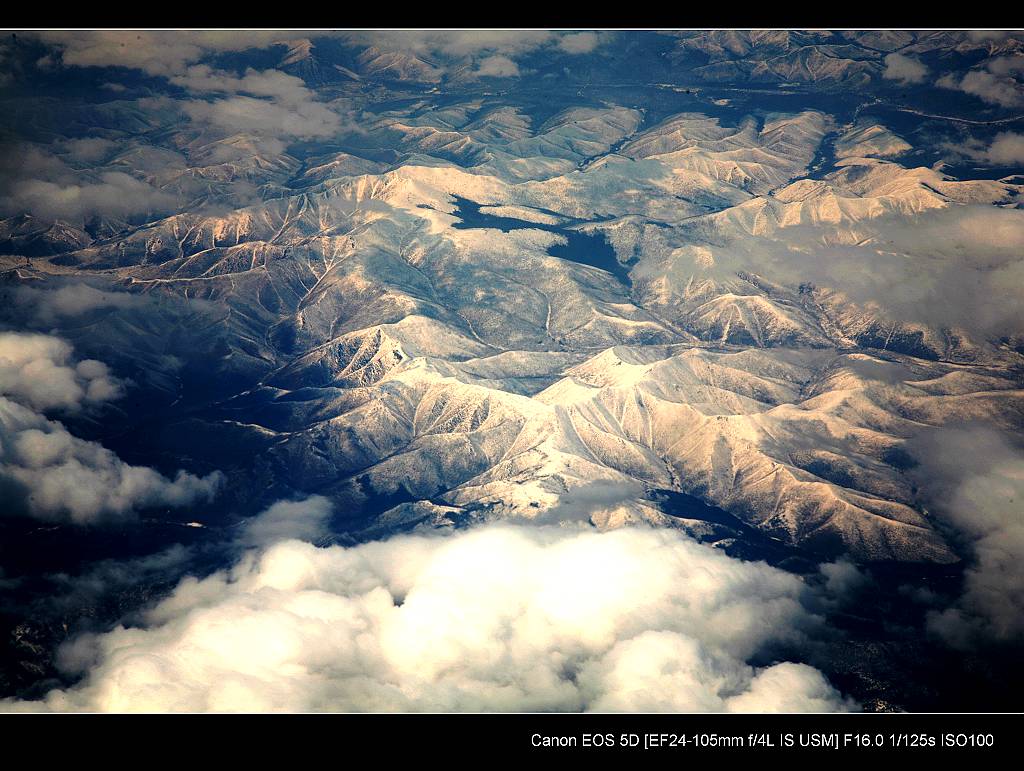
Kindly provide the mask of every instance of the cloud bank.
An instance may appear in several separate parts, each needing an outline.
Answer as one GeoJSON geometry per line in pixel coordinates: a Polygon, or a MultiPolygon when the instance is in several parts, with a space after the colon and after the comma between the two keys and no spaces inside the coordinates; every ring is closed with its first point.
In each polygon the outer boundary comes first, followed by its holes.
{"type": "Polygon", "coordinates": [[[47,31],[35,33],[43,41],[58,48],[64,65],[83,67],[122,67],[138,69],[150,75],[169,76],[183,72],[188,65],[210,55],[282,44],[302,35],[296,32],[280,31],[146,31],[106,30],[102,31],[47,31]]]}
{"type": "Polygon", "coordinates": [[[131,516],[137,509],[153,506],[184,506],[213,497],[223,477],[218,471],[201,478],[180,470],[171,481],[152,468],[127,465],[114,453],[97,443],[76,438],[59,422],[46,418],[44,411],[74,412],[116,399],[122,394],[122,383],[111,376],[104,363],[94,360],[73,361],[71,346],[57,338],[41,334],[0,333],[0,488],[4,497],[3,515],[21,515],[49,521],[88,524],[131,516]]]}
{"type": "Polygon", "coordinates": [[[944,427],[918,437],[907,446],[920,463],[913,473],[930,495],[937,513],[966,539],[973,560],[966,573],[964,591],[956,606],[932,613],[928,622],[930,630],[954,647],[969,649],[981,642],[1024,643],[1024,506],[1024,451],[1013,445],[999,431],[979,426],[944,427]]]}
{"type": "Polygon", "coordinates": [[[889,214],[838,226],[793,224],[767,235],[753,235],[740,231],[723,239],[727,248],[712,243],[684,263],[686,271],[696,267],[701,275],[727,282],[740,269],[792,286],[808,281],[818,286],[838,289],[858,306],[878,308],[885,319],[963,329],[984,340],[1024,332],[1024,258],[1018,246],[1024,242],[1024,210],[990,206],[953,204],[915,214],[889,214]],[[858,244],[844,243],[852,230],[862,241],[858,244]]]}
{"type": "MultiPolygon", "coordinates": [[[[571,55],[590,53],[611,37],[612,33],[576,32],[563,33],[543,30],[444,30],[348,31],[342,32],[282,30],[220,31],[109,31],[46,31],[33,34],[56,50],[63,65],[78,67],[124,67],[172,80],[190,79],[190,71],[204,66],[201,62],[217,55],[251,49],[266,49],[276,45],[309,45],[311,39],[337,38],[356,46],[371,46],[380,50],[433,58],[456,63],[477,63],[482,70],[500,69],[495,61],[485,65],[487,57],[501,57],[518,69],[513,59],[547,48],[571,55]]],[[[509,65],[502,65],[502,76],[509,76],[509,65]]]]}
{"type": "Polygon", "coordinates": [[[27,213],[48,220],[64,220],[78,225],[92,216],[130,219],[159,212],[170,211],[180,203],[176,196],[158,188],[136,175],[147,171],[135,164],[131,168],[133,174],[126,173],[123,166],[102,165],[114,151],[128,145],[97,138],[54,142],[52,146],[28,144],[5,144],[0,151],[0,217],[27,213]],[[94,164],[101,164],[93,168],[83,168],[94,164]]]}
{"type": "MultiPolygon", "coordinates": [[[[39,289],[29,285],[18,286],[13,294],[13,302],[20,317],[34,324],[47,325],[56,324],[70,318],[76,318],[95,311],[141,309],[146,307],[148,300],[139,295],[121,291],[110,291],[97,288],[85,283],[68,283],[49,290],[39,289]]],[[[63,344],[56,338],[48,337],[49,345],[63,344]]],[[[65,355],[70,355],[70,347],[65,355]]]]}
{"type": "Polygon", "coordinates": [[[341,125],[341,117],[327,106],[317,101],[315,93],[307,88],[300,78],[275,70],[258,71],[250,68],[240,77],[202,65],[193,65],[181,75],[170,78],[171,82],[193,93],[216,93],[226,97],[212,101],[187,100],[182,103],[182,109],[195,122],[204,123],[229,132],[248,132],[274,137],[301,138],[325,137],[336,133],[341,125]]]}
{"type": "MultiPolygon", "coordinates": [[[[801,604],[806,589],[800,579],[761,563],[742,563],[670,531],[627,528],[603,534],[593,530],[490,525],[445,535],[408,535],[349,548],[321,548],[293,539],[248,551],[234,567],[203,579],[185,578],[168,598],[145,614],[140,626],[80,638],[62,652],[63,666],[86,674],[78,686],[49,693],[42,702],[5,702],[7,710],[188,711],[486,711],[575,710],[758,711],[842,710],[852,708],[813,667],[787,662],[759,668],[746,662],[778,644],[798,642],[818,621],[801,604]]],[[[301,503],[268,511],[258,532],[267,535],[291,515],[303,517],[301,503]]],[[[312,499],[308,520],[320,519],[324,503],[312,499]]]]}

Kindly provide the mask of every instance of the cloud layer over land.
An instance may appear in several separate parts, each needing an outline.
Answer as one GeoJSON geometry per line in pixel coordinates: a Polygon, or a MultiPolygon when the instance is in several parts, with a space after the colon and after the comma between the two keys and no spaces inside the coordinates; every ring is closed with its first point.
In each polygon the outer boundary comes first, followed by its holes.
{"type": "Polygon", "coordinates": [[[914,470],[914,476],[928,489],[936,511],[965,539],[971,558],[963,593],[956,605],[933,613],[929,620],[930,629],[956,648],[972,648],[979,642],[1020,643],[1024,638],[1024,469],[1024,451],[1010,443],[1003,434],[990,428],[975,425],[946,428],[923,435],[910,445],[916,457],[921,457],[921,465],[914,470]]]}
{"type": "MultiPolygon", "coordinates": [[[[627,529],[601,534],[592,530],[488,526],[446,535],[400,536],[351,548],[321,548],[293,539],[248,552],[235,566],[202,579],[186,578],[168,598],[147,613],[142,626],[82,638],[64,651],[64,666],[87,673],[79,687],[50,693],[43,703],[6,703],[8,709],[171,711],[411,711],[647,710],[656,711],[822,711],[851,708],[816,669],[787,661],[758,669],[747,661],[778,644],[799,642],[817,623],[801,602],[806,589],[798,578],[760,563],[742,563],[670,531],[627,529]]],[[[315,520],[324,514],[321,500],[271,508],[251,525],[257,541],[278,528],[285,513],[315,520]]]]}
{"type": "Polygon", "coordinates": [[[25,515],[44,520],[86,524],[133,515],[140,508],[159,505],[178,507],[213,498],[222,477],[217,471],[201,478],[180,470],[171,481],[152,468],[125,464],[117,455],[96,442],[82,440],[70,434],[62,423],[46,418],[45,411],[75,412],[120,397],[122,384],[111,377],[105,364],[95,360],[73,361],[71,346],[56,337],[38,334],[0,333],[0,485],[5,499],[3,515],[25,515]]]}

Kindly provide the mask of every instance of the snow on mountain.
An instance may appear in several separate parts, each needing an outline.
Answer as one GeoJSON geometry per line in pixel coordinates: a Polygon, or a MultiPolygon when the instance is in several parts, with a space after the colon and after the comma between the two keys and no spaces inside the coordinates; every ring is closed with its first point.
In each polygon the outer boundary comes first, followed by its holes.
{"type": "Polygon", "coordinates": [[[770,116],[759,125],[757,120],[747,119],[734,128],[720,126],[718,121],[703,115],[682,115],[674,117],[637,137],[622,148],[623,154],[636,159],[656,157],[675,170],[681,169],[696,172],[755,194],[768,192],[801,173],[810,162],[829,124],[826,116],[817,112],[810,111],[791,116],[770,116]]]}
{"type": "MultiPolygon", "coordinates": [[[[1024,415],[1018,353],[974,328],[908,317],[881,295],[866,303],[842,274],[842,250],[867,249],[876,257],[927,268],[936,252],[893,241],[915,218],[985,206],[1010,210],[1020,187],[1007,180],[956,180],[933,168],[903,166],[910,144],[878,122],[843,128],[822,111],[758,112],[732,123],[690,110],[650,122],[642,110],[610,104],[557,110],[536,121],[525,110],[479,96],[459,100],[394,102],[360,118],[361,141],[299,152],[252,135],[179,132],[173,140],[187,162],[152,177],[159,185],[181,191],[192,203],[168,217],[83,231],[14,219],[3,221],[6,252],[57,256],[25,266],[22,257],[2,257],[12,285],[84,274],[167,304],[183,299],[202,305],[200,316],[161,315],[175,330],[173,350],[155,344],[162,331],[131,315],[88,330],[92,345],[121,349],[132,329],[153,347],[123,356],[164,393],[178,392],[192,366],[217,382],[198,407],[166,415],[168,437],[222,429],[248,450],[238,473],[267,485],[329,495],[351,533],[504,517],[551,521],[583,516],[606,528],[638,519],[706,534],[717,526],[670,510],[655,500],[660,489],[693,495],[773,542],[822,554],[939,563],[956,559],[896,458],[917,427],[972,419],[1018,428],[1024,415]],[[827,138],[834,139],[835,163],[812,175],[827,138]]],[[[714,33],[683,34],[676,53],[708,57],[701,74],[743,68],[748,77],[857,83],[876,74],[882,53],[908,46],[910,33],[845,40],[829,33],[714,33]]],[[[357,60],[361,75],[412,82],[439,82],[441,70],[411,54],[366,49],[357,60]]],[[[285,57],[285,66],[307,66],[317,49],[296,42],[285,57]]]]}
{"type": "Polygon", "coordinates": [[[853,127],[835,141],[835,154],[837,158],[858,157],[886,157],[897,156],[912,149],[910,145],[901,137],[897,135],[884,126],[874,124],[858,127],[853,127]]]}
{"type": "Polygon", "coordinates": [[[363,74],[391,80],[421,82],[435,82],[440,80],[441,73],[437,67],[412,54],[399,51],[384,51],[372,46],[365,49],[358,57],[359,72],[363,74]]]}

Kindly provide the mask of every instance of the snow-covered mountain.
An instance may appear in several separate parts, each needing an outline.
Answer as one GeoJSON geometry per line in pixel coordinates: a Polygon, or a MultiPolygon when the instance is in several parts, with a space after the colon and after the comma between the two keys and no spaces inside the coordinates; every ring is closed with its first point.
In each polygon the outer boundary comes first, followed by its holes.
{"type": "MultiPolygon", "coordinates": [[[[202,302],[217,331],[206,371],[224,384],[211,399],[168,407],[166,435],[231,426],[232,444],[247,449],[242,476],[263,475],[284,488],[326,494],[341,503],[353,531],[421,521],[423,508],[476,519],[556,517],[583,489],[605,487],[659,525],[702,527],[651,502],[652,491],[673,490],[699,498],[785,545],[866,559],[943,562],[956,559],[896,458],[921,425],[990,420],[1015,431],[1022,415],[1021,356],[1006,341],[1022,331],[933,315],[924,294],[917,314],[849,273],[899,267],[907,281],[943,283],[942,256],[904,234],[934,219],[955,238],[976,233],[970,218],[995,216],[1006,235],[1020,234],[1017,180],[963,180],[903,160],[914,147],[881,122],[853,124],[817,108],[719,117],[690,108],[652,121],[644,109],[606,103],[562,109],[541,120],[505,98],[482,95],[437,104],[421,99],[365,114],[346,148],[297,153],[249,134],[182,128],[165,138],[181,160],[148,176],[151,185],[192,200],[177,212],[89,232],[20,218],[4,222],[8,251],[37,258],[5,257],[9,287],[89,276],[136,295],[202,302]],[[248,184],[249,201],[239,205],[239,184],[248,184]]],[[[857,51],[797,34],[702,33],[679,38],[677,49],[702,51],[718,62],[778,48],[781,58],[762,71],[856,82],[867,69],[857,51]]],[[[364,75],[436,82],[435,67],[420,58],[367,48],[357,59],[364,75]]],[[[67,331],[86,346],[118,347],[104,318],[67,331]]],[[[996,264],[1020,244],[984,243],[979,258],[996,264]]],[[[295,43],[285,68],[307,62],[316,50],[295,43]]],[[[170,370],[148,378],[170,384],[179,376],[170,370]]],[[[135,343],[116,354],[131,362],[135,343]]]]}

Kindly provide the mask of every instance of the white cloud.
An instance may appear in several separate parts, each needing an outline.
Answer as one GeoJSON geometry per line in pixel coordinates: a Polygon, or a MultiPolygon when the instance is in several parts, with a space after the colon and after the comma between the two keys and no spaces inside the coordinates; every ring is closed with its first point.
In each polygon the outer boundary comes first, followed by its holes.
{"type": "Polygon", "coordinates": [[[283,104],[263,99],[240,95],[210,102],[195,100],[183,101],[180,105],[184,112],[194,121],[210,125],[230,133],[249,132],[275,137],[309,138],[326,137],[337,133],[341,125],[340,116],[322,103],[311,101],[283,104]]]}
{"type": "Polygon", "coordinates": [[[300,78],[275,70],[258,71],[249,67],[241,78],[226,72],[215,70],[206,65],[195,65],[188,68],[184,74],[170,78],[171,82],[191,92],[214,92],[232,94],[246,94],[257,97],[269,97],[283,104],[295,105],[312,100],[315,96],[300,78]]]}
{"type": "Polygon", "coordinates": [[[460,59],[489,53],[510,56],[528,53],[552,42],[556,37],[553,32],[540,30],[424,30],[420,31],[392,31],[352,32],[346,36],[354,42],[373,46],[386,51],[411,52],[415,54],[460,59]]]}
{"type": "Polygon", "coordinates": [[[80,222],[92,215],[126,218],[173,209],[179,202],[176,197],[121,171],[106,171],[94,179],[70,181],[52,181],[45,179],[24,178],[12,180],[5,195],[0,196],[0,213],[10,215],[28,212],[48,220],[58,219],[80,222]]]}
{"type": "Polygon", "coordinates": [[[967,32],[968,39],[974,42],[978,42],[1001,41],[1012,38],[1014,32],[1007,30],[972,30],[967,32]]]}
{"type": "Polygon", "coordinates": [[[111,377],[105,365],[95,359],[73,363],[71,346],[58,338],[41,334],[0,333],[0,395],[8,396],[36,410],[64,409],[76,410],[87,404],[105,402],[121,395],[121,384],[111,377]]]}
{"type": "MultiPolygon", "coordinates": [[[[446,64],[469,65],[474,76],[515,77],[521,73],[516,58],[543,49],[553,49],[570,54],[590,53],[610,36],[591,32],[556,33],[544,30],[463,30],[302,32],[292,31],[113,31],[50,31],[35,33],[46,43],[58,49],[64,65],[82,67],[120,66],[139,70],[153,76],[163,76],[186,89],[244,93],[260,95],[260,89],[275,80],[282,86],[290,76],[277,71],[251,72],[241,78],[225,73],[216,73],[204,61],[217,54],[292,44],[304,36],[314,39],[338,37],[352,44],[372,47],[386,52],[427,58],[435,69],[444,69],[446,64]]],[[[316,134],[294,136],[322,136],[316,134]]]]}
{"type": "Polygon", "coordinates": [[[583,54],[591,52],[601,44],[601,36],[594,32],[578,32],[564,35],[560,38],[558,46],[563,52],[574,54],[583,54]]]}
{"type": "Polygon", "coordinates": [[[3,704],[11,710],[180,711],[452,711],[605,710],[742,711],[847,709],[851,706],[811,667],[786,662],[760,669],[745,663],[756,653],[779,643],[799,641],[816,621],[800,604],[805,588],[798,578],[761,563],[742,563],[671,531],[627,528],[611,532],[495,525],[451,533],[402,536],[349,548],[321,548],[291,539],[245,555],[236,566],[203,579],[185,578],[171,596],[144,615],[143,625],[80,638],[62,652],[65,667],[86,673],[79,686],[51,692],[42,702],[3,704]]]}
{"type": "Polygon", "coordinates": [[[265,546],[281,540],[296,539],[313,542],[327,534],[327,523],[334,507],[328,498],[321,496],[312,496],[300,501],[279,501],[246,523],[246,529],[240,540],[245,546],[265,546]]]}
{"type": "Polygon", "coordinates": [[[776,282],[797,286],[804,281],[841,291],[849,301],[891,320],[962,329],[981,340],[1024,333],[1024,258],[1019,245],[1024,242],[1024,210],[996,206],[951,204],[917,213],[893,213],[866,219],[841,219],[835,226],[823,221],[810,226],[796,220],[768,236],[721,230],[715,237],[727,239],[728,248],[713,247],[713,263],[702,269],[705,274],[728,282],[738,269],[750,271],[776,282]],[[862,242],[853,246],[841,243],[855,232],[862,242]]]}
{"type": "Polygon", "coordinates": [[[956,153],[986,164],[997,166],[1009,166],[1024,164],[1024,134],[1007,131],[996,135],[988,145],[977,141],[951,147],[956,153]]]}
{"type": "Polygon", "coordinates": [[[988,142],[972,138],[958,144],[946,144],[944,148],[951,153],[953,161],[966,159],[990,166],[1015,166],[1024,163],[1024,134],[1019,134],[1014,131],[1001,131],[988,142]]]}
{"type": "Polygon", "coordinates": [[[959,327],[984,337],[1021,333],[1024,328],[1024,258],[1018,246],[1024,241],[1024,211],[976,205],[953,205],[911,218],[892,218],[880,223],[876,242],[887,246],[884,251],[855,250],[862,260],[859,266],[847,263],[851,273],[839,278],[833,285],[859,293],[862,300],[878,302],[898,318],[941,326],[959,327]],[[892,253],[907,255],[907,260],[892,260],[892,253]],[[855,269],[861,276],[851,275],[855,269]]]}
{"type": "Polygon", "coordinates": [[[59,144],[73,159],[86,163],[95,163],[105,159],[123,146],[119,142],[99,137],[86,137],[62,140],[59,144]]]}
{"type": "Polygon", "coordinates": [[[955,647],[971,648],[981,641],[991,641],[1019,643],[1024,639],[1024,521],[1021,504],[1024,499],[1024,451],[1010,444],[1002,434],[989,428],[967,426],[942,428],[922,435],[909,444],[910,451],[921,463],[912,473],[928,491],[936,512],[965,538],[973,559],[965,575],[964,591],[956,606],[931,613],[929,628],[955,647]]]}
{"type": "Polygon", "coordinates": [[[960,82],[959,87],[962,91],[977,96],[985,101],[1005,107],[1017,107],[1024,103],[1024,95],[1017,83],[1008,78],[1001,78],[993,74],[982,71],[974,71],[966,74],[960,82]]]}
{"type": "Polygon", "coordinates": [[[904,84],[919,83],[924,81],[928,74],[928,68],[916,58],[895,53],[890,53],[885,58],[885,68],[883,72],[883,78],[897,81],[904,84]]]}
{"type": "Polygon", "coordinates": [[[575,32],[567,34],[541,30],[464,30],[460,31],[382,31],[348,33],[347,38],[353,43],[371,46],[379,50],[403,55],[410,54],[429,59],[432,66],[444,68],[445,64],[470,64],[472,75],[479,77],[517,77],[522,72],[516,59],[543,50],[572,54],[588,54],[611,37],[609,33],[575,32]]]}
{"type": "Polygon", "coordinates": [[[987,62],[984,68],[971,70],[959,79],[953,75],[945,75],[936,82],[941,87],[958,90],[974,95],[986,102],[1006,108],[1015,108],[1024,105],[1024,90],[1017,78],[1024,70],[1024,56],[994,58],[987,62]]]}
{"type": "Polygon", "coordinates": [[[825,579],[824,589],[827,595],[838,600],[845,600],[855,595],[870,583],[870,577],[847,558],[843,558],[834,562],[821,564],[820,571],[825,579]]]}
{"type": "Polygon", "coordinates": [[[73,437],[61,423],[46,418],[41,412],[51,410],[75,411],[120,397],[122,384],[111,376],[105,364],[95,360],[73,361],[70,345],[54,337],[35,334],[5,333],[0,334],[0,483],[5,499],[5,514],[24,515],[48,521],[65,521],[82,524],[131,516],[137,509],[155,505],[182,506],[213,497],[222,479],[218,471],[201,478],[180,470],[172,481],[151,468],[131,466],[100,444],[73,437]]]}
{"type": "Polygon", "coordinates": [[[590,44],[590,38],[573,35],[560,36],[553,32],[541,30],[519,30],[349,31],[340,33],[285,31],[111,31],[49,31],[34,33],[45,42],[60,49],[62,62],[67,66],[90,67],[121,66],[140,70],[150,75],[189,79],[188,71],[211,55],[249,49],[263,49],[276,44],[288,45],[303,37],[322,38],[337,35],[355,44],[373,46],[386,51],[457,60],[472,60],[480,56],[495,55],[514,57],[560,42],[565,38],[576,38],[562,50],[573,52],[590,44]]]}
{"type": "Polygon", "coordinates": [[[986,159],[991,163],[997,165],[1005,165],[1024,164],[1024,134],[1009,132],[1002,132],[996,136],[986,151],[986,159]]]}
{"type": "Polygon", "coordinates": [[[730,712],[790,713],[795,712],[825,712],[836,711],[843,706],[849,709],[850,705],[837,705],[836,691],[819,671],[806,665],[785,662],[761,671],[755,677],[746,691],[732,698],[729,702],[730,712]]]}
{"type": "Polygon", "coordinates": [[[89,67],[121,66],[141,70],[149,75],[168,76],[181,73],[191,64],[211,54],[268,47],[276,43],[284,43],[300,34],[288,31],[176,31],[108,30],[104,31],[48,31],[36,33],[43,41],[60,49],[63,63],[70,66],[89,67]]]}
{"type": "Polygon", "coordinates": [[[36,324],[49,325],[64,319],[77,317],[95,310],[144,308],[148,301],[139,295],[126,292],[101,290],[84,283],[70,283],[51,290],[44,290],[29,286],[19,286],[14,294],[14,302],[22,318],[36,324]]]}
{"type": "Polygon", "coordinates": [[[217,471],[201,478],[180,470],[172,481],[153,469],[129,465],[98,443],[82,440],[71,435],[64,426],[4,397],[0,397],[0,484],[4,489],[9,513],[26,515],[43,520],[86,524],[129,517],[138,509],[155,506],[181,507],[214,497],[222,476],[217,471]]]}
{"type": "Polygon", "coordinates": [[[986,64],[986,68],[991,72],[997,75],[1007,75],[1011,76],[1024,74],[1024,55],[1015,55],[999,57],[989,60],[986,64]]]}
{"type": "Polygon", "coordinates": [[[492,55],[481,60],[475,72],[476,76],[487,77],[518,77],[520,73],[519,67],[513,60],[506,56],[502,55],[492,55]]]}

